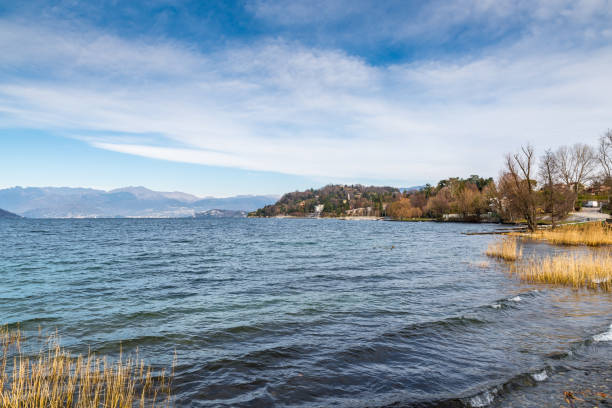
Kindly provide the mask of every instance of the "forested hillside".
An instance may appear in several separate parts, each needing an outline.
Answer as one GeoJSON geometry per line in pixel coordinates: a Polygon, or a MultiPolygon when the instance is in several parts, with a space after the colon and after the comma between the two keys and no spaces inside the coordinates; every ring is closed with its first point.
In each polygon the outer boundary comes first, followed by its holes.
{"type": "Polygon", "coordinates": [[[276,204],[266,206],[249,215],[253,216],[268,217],[285,215],[290,216],[307,216],[311,214],[330,217],[347,215],[360,216],[382,216],[388,204],[399,199],[402,195],[397,188],[356,185],[328,185],[319,189],[311,189],[300,192],[285,193],[276,204]]]}
{"type": "Polygon", "coordinates": [[[441,218],[446,214],[457,214],[462,219],[478,218],[481,214],[491,212],[491,199],[494,194],[493,178],[483,178],[473,174],[468,178],[451,178],[442,180],[435,186],[428,185],[402,192],[398,188],[355,185],[329,185],[319,189],[312,189],[301,192],[294,192],[283,195],[279,201],[273,205],[269,205],[250,214],[252,216],[268,217],[281,216],[321,216],[326,217],[349,216],[371,216],[380,217],[387,216],[394,219],[441,218]]]}

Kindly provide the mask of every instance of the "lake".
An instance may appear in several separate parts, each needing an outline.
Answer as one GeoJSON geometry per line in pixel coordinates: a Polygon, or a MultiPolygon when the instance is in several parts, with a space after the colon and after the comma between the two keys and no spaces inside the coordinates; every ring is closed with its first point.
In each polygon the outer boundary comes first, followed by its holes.
{"type": "MultiPolygon", "coordinates": [[[[124,353],[137,350],[154,367],[170,366],[176,350],[175,394],[177,407],[274,406],[286,407],[547,406],[559,406],[558,390],[570,376],[573,384],[588,384],[595,378],[611,377],[609,332],[612,321],[612,295],[521,283],[508,273],[504,264],[486,258],[483,253],[495,235],[465,235],[469,232],[495,231],[500,226],[483,224],[347,221],[328,219],[119,219],[48,220],[0,220],[0,324],[19,324],[26,333],[59,330],[64,345],[75,352],[92,351],[117,356],[120,342],[124,353]]],[[[527,244],[525,253],[554,250],[543,244],[527,244]]]]}

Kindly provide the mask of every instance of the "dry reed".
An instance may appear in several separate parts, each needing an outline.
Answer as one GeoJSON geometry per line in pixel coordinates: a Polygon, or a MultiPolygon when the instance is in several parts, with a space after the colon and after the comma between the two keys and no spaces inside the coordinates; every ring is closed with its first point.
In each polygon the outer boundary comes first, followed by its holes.
{"type": "Polygon", "coordinates": [[[518,243],[518,239],[514,237],[504,237],[503,239],[492,242],[488,247],[485,253],[487,256],[505,260],[508,261],[514,261],[522,256],[522,249],[518,243]]]}
{"type": "Polygon", "coordinates": [[[591,223],[570,225],[561,226],[553,229],[547,229],[539,230],[528,235],[529,238],[548,241],[552,244],[563,245],[582,245],[593,246],[612,245],[612,228],[604,223],[596,222],[591,223]]]}
{"type": "Polygon", "coordinates": [[[171,406],[171,384],[173,373],[169,375],[164,371],[157,375],[137,357],[124,358],[120,353],[119,358],[113,361],[105,357],[101,358],[90,352],[85,356],[80,355],[73,357],[60,345],[57,337],[51,336],[45,343],[45,347],[32,356],[24,353],[24,339],[19,329],[14,330],[0,326],[0,406],[6,408],[90,408],[94,407],[115,408],[171,406]]]}
{"type": "Polygon", "coordinates": [[[512,270],[520,279],[532,283],[545,283],[569,286],[576,288],[584,287],[594,289],[601,289],[605,291],[612,291],[612,256],[609,254],[585,254],[581,255],[571,254],[561,254],[559,255],[549,256],[538,258],[532,258],[520,264],[513,265],[512,270]]]}

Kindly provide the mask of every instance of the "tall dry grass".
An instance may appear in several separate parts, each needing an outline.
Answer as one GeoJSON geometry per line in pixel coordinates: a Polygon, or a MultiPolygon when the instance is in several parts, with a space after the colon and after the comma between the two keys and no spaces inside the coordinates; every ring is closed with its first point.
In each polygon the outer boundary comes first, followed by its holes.
{"type": "Polygon", "coordinates": [[[522,249],[520,246],[516,237],[511,237],[507,236],[503,238],[490,243],[485,253],[488,256],[509,261],[514,261],[522,256],[522,249]]]}
{"type": "Polygon", "coordinates": [[[125,358],[121,355],[117,360],[111,360],[105,357],[101,358],[90,352],[85,356],[79,355],[75,357],[61,347],[56,336],[47,339],[45,347],[33,355],[24,353],[24,339],[20,330],[10,330],[7,326],[0,327],[0,406],[4,408],[90,408],[94,407],[119,408],[171,406],[171,384],[174,373],[167,374],[164,370],[158,375],[154,375],[152,369],[136,356],[125,358]]]}
{"type": "Polygon", "coordinates": [[[533,239],[545,240],[553,244],[564,245],[584,245],[593,246],[612,245],[612,228],[606,224],[599,222],[593,222],[584,224],[568,225],[562,226],[552,229],[543,229],[527,235],[533,239]]]}
{"type": "Polygon", "coordinates": [[[516,274],[520,279],[532,283],[545,283],[569,286],[576,288],[584,287],[608,291],[612,291],[612,256],[609,253],[605,254],[584,254],[580,255],[572,254],[563,254],[538,258],[532,258],[524,262],[512,266],[512,272],[516,274]]]}

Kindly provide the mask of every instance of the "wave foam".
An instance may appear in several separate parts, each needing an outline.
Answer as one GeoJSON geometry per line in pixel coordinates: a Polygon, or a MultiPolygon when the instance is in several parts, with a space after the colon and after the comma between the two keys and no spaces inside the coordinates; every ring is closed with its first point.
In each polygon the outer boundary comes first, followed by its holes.
{"type": "Polygon", "coordinates": [[[475,408],[480,407],[485,407],[489,405],[494,401],[495,397],[494,393],[489,391],[486,391],[471,398],[470,397],[469,404],[470,406],[475,408]]]}
{"type": "Polygon", "coordinates": [[[539,373],[535,373],[531,374],[532,378],[536,381],[540,382],[546,380],[548,377],[546,370],[543,370],[543,371],[539,373]]]}
{"type": "Polygon", "coordinates": [[[518,302],[522,300],[520,296],[515,296],[515,297],[508,299],[508,300],[516,302],[518,302]]]}
{"type": "Polygon", "coordinates": [[[593,336],[593,340],[597,342],[608,341],[612,341],[612,325],[611,323],[609,330],[606,332],[593,336]]]}

